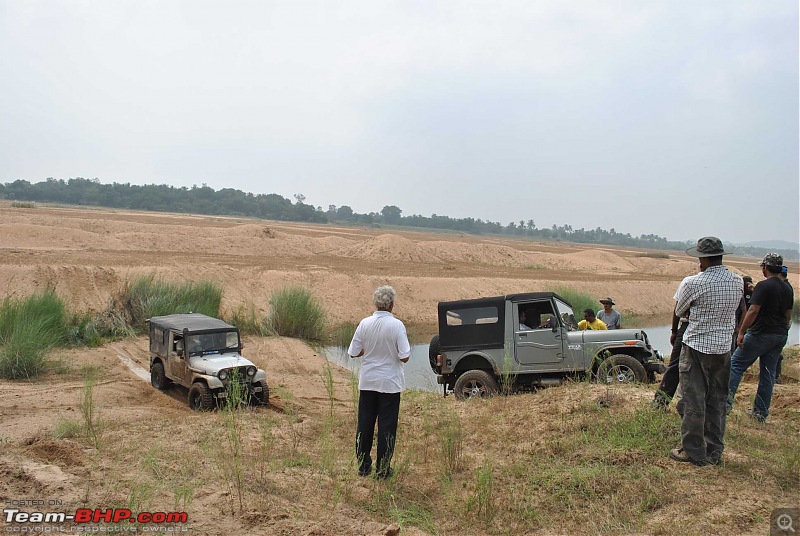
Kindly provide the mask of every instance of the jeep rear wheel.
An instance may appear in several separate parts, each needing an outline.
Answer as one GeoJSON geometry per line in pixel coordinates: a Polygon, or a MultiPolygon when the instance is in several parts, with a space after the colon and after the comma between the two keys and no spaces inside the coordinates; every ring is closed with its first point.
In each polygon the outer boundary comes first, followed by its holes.
{"type": "Polygon", "coordinates": [[[434,335],[430,341],[429,350],[429,360],[430,366],[434,373],[435,374],[439,374],[440,370],[437,364],[437,360],[440,348],[439,343],[439,335],[434,335]]]}
{"type": "Polygon", "coordinates": [[[158,390],[163,390],[167,388],[170,382],[170,380],[166,377],[164,367],[162,362],[157,361],[151,365],[151,382],[152,386],[158,390]]]}
{"type": "Polygon", "coordinates": [[[618,383],[645,383],[647,380],[647,373],[643,366],[639,361],[632,357],[624,354],[618,354],[610,357],[603,361],[600,365],[597,372],[597,382],[609,384],[618,383]]]}
{"type": "Polygon", "coordinates": [[[485,398],[495,395],[498,391],[498,384],[495,378],[489,372],[478,369],[468,371],[459,376],[454,385],[454,393],[458,399],[485,398]]]}
{"type": "Polygon", "coordinates": [[[214,405],[214,398],[207,385],[202,382],[194,382],[189,390],[188,399],[189,406],[192,410],[199,411],[207,411],[212,409],[214,405]]]}

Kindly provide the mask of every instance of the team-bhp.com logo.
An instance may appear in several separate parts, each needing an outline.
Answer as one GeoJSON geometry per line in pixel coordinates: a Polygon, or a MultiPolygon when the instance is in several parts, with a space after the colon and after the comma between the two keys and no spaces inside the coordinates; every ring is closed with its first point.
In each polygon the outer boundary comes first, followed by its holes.
{"type": "Polygon", "coordinates": [[[143,512],[135,514],[129,509],[122,508],[118,509],[94,509],[80,508],[76,510],[75,514],[68,514],[61,512],[24,512],[15,508],[5,508],[3,511],[5,523],[73,523],[77,524],[100,523],[122,523],[126,522],[144,524],[171,524],[186,523],[188,519],[187,512],[143,512]]]}

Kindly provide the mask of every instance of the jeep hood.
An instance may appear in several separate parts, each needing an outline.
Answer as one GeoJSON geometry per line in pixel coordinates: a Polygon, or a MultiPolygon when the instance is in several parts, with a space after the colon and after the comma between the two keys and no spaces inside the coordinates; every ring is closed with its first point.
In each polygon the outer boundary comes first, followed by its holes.
{"type": "Polygon", "coordinates": [[[255,366],[251,361],[243,357],[237,353],[227,353],[225,354],[211,354],[200,356],[192,356],[189,360],[189,367],[196,370],[203,370],[208,374],[214,373],[220,370],[236,367],[249,366],[255,366]]]}
{"type": "Polygon", "coordinates": [[[621,329],[617,330],[597,330],[575,331],[569,332],[568,336],[570,341],[579,342],[603,342],[618,341],[622,342],[632,340],[636,340],[646,342],[646,337],[644,333],[641,329],[621,329]]]}

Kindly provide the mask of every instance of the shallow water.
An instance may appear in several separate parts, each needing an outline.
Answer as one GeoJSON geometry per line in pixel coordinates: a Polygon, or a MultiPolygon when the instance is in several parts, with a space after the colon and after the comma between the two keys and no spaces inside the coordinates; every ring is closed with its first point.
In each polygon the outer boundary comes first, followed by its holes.
{"type": "MultiPolygon", "coordinates": [[[[436,383],[436,377],[430,368],[428,358],[428,344],[413,344],[412,349],[412,355],[404,369],[407,388],[416,389],[433,392],[441,392],[442,387],[436,383]]],[[[642,328],[647,334],[651,344],[668,361],[671,348],[669,341],[671,330],[671,325],[660,325],[642,328]]],[[[327,360],[349,369],[357,374],[360,368],[360,360],[351,358],[347,355],[346,350],[338,347],[326,347],[324,350],[327,360]]],[[[800,344],[800,323],[793,322],[789,334],[787,346],[800,344]]]]}

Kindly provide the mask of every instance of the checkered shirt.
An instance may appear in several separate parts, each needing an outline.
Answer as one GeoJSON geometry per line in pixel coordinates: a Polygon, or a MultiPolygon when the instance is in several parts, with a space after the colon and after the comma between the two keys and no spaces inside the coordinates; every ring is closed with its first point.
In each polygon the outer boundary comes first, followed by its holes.
{"type": "Polygon", "coordinates": [[[699,352],[707,354],[724,354],[730,351],[735,324],[735,314],[743,295],[743,281],[740,276],[731,272],[725,266],[719,265],[710,267],[685,282],[677,297],[676,314],[680,317],[689,311],[689,325],[683,337],[683,343],[699,352]]]}

